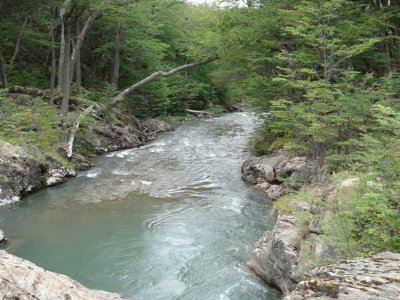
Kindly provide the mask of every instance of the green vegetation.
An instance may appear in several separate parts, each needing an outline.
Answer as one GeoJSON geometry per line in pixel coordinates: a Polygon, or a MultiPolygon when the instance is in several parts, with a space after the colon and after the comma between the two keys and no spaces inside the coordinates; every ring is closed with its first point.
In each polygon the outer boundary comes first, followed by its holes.
{"type": "MultiPolygon", "coordinates": [[[[262,0],[253,2],[251,7],[226,10],[221,15],[221,41],[224,59],[214,76],[221,82],[226,81],[227,96],[248,99],[265,121],[259,128],[251,143],[251,150],[258,155],[266,154],[283,148],[297,155],[305,155],[320,161],[321,165],[329,165],[333,172],[349,171],[361,178],[359,188],[347,198],[345,204],[333,207],[334,203],[322,204],[335,212],[335,216],[324,232],[328,238],[343,246],[341,250],[348,256],[376,253],[383,250],[400,251],[400,229],[399,165],[400,154],[399,139],[400,61],[399,26],[400,22],[399,7],[397,3],[386,2],[339,0],[319,1],[300,0],[296,1],[280,1],[262,0]]],[[[308,198],[300,192],[277,201],[276,206],[284,211],[297,208],[291,201],[308,198]]]]}

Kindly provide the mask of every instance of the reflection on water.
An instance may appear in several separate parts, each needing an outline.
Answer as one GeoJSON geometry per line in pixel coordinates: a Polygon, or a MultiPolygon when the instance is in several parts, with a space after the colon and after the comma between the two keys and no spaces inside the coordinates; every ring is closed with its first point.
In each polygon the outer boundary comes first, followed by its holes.
{"type": "Polygon", "coordinates": [[[95,168],[81,174],[64,185],[47,189],[26,198],[22,203],[0,213],[0,227],[6,231],[10,240],[9,251],[17,255],[30,260],[50,270],[68,275],[90,287],[121,293],[128,298],[143,299],[279,299],[280,295],[274,290],[267,287],[244,267],[252,246],[259,236],[272,225],[268,215],[269,209],[263,200],[263,195],[243,183],[240,178],[240,164],[248,155],[243,151],[253,127],[254,119],[247,113],[236,113],[217,118],[185,125],[153,142],[140,148],[110,153],[98,159],[95,168]]]}

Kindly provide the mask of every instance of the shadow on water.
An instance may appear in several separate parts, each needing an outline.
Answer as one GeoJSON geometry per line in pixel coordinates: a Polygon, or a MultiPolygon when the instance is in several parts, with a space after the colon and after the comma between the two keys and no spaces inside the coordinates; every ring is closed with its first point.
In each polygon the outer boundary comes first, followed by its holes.
{"type": "Polygon", "coordinates": [[[0,227],[6,231],[10,240],[9,251],[50,270],[68,275],[89,287],[117,292],[136,299],[281,299],[281,294],[266,286],[244,267],[253,245],[259,236],[273,225],[269,213],[271,208],[265,203],[263,194],[244,184],[240,178],[240,164],[249,156],[243,150],[254,127],[254,117],[245,113],[234,113],[217,118],[187,124],[151,143],[140,148],[110,153],[98,159],[95,168],[81,174],[64,185],[43,190],[26,198],[23,202],[12,208],[0,212],[0,227]]]}

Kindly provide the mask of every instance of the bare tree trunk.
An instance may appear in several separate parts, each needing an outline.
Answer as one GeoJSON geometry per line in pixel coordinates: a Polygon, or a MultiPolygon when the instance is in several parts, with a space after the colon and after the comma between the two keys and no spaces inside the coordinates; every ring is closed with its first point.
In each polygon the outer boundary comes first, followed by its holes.
{"type": "Polygon", "coordinates": [[[75,121],[74,124],[73,128],[72,128],[70,137],[67,148],[67,157],[70,158],[72,157],[73,151],[73,146],[76,134],[79,128],[81,120],[88,114],[92,112],[94,109],[94,105],[91,105],[82,112],[75,121]]]}
{"type": "Polygon", "coordinates": [[[112,72],[111,76],[112,82],[116,87],[118,84],[119,79],[120,59],[120,55],[121,53],[122,41],[121,26],[119,23],[115,40],[115,49],[113,61],[112,72]]]}
{"type": "Polygon", "coordinates": [[[83,44],[84,39],[89,29],[96,18],[99,14],[99,11],[95,10],[91,14],[86,21],[84,26],[82,30],[79,34],[77,38],[77,41],[73,49],[72,55],[71,56],[71,60],[70,81],[72,81],[72,76],[74,72],[74,68],[78,57],[80,53],[81,48],[83,44]]]}
{"type": "Polygon", "coordinates": [[[27,22],[29,18],[28,15],[25,19],[20,32],[17,40],[16,45],[13,56],[12,57],[9,66],[10,69],[12,69],[14,63],[20,49],[20,46],[22,38],[27,22]]]}
{"type": "Polygon", "coordinates": [[[63,95],[61,111],[62,114],[61,119],[61,123],[64,128],[68,113],[69,100],[70,92],[70,69],[71,65],[70,56],[71,41],[70,34],[68,30],[65,30],[65,47],[64,51],[65,53],[64,57],[64,61],[62,69],[63,70],[62,75],[62,89],[63,95]]]}
{"type": "Polygon", "coordinates": [[[200,62],[192,63],[183,65],[166,72],[162,71],[158,71],[154,73],[140,81],[125,89],[112,99],[108,106],[110,108],[115,107],[117,103],[124,99],[124,97],[131,93],[140,87],[150,82],[159,77],[168,77],[176,73],[192,67],[209,63],[218,59],[214,57],[200,62]]]}
{"type": "Polygon", "coordinates": [[[50,22],[51,43],[51,69],[50,88],[49,97],[50,103],[52,103],[54,98],[55,83],[56,71],[56,61],[55,46],[54,27],[53,21],[50,22]]]}
{"type": "MultiPolygon", "coordinates": [[[[77,86],[78,91],[80,91],[82,82],[81,84],[82,79],[81,74],[81,63],[80,50],[77,54],[76,63],[75,77],[75,81],[77,86]]],[[[81,32],[80,23],[79,19],[77,19],[76,24],[76,35],[78,36],[80,33],[81,32]]]]}
{"type": "Polygon", "coordinates": [[[58,85],[57,83],[58,88],[62,90],[62,85],[63,69],[65,54],[64,55],[65,47],[65,25],[64,18],[65,10],[63,7],[60,12],[61,24],[60,43],[59,65],[58,72],[58,85]]]}
{"type": "Polygon", "coordinates": [[[6,66],[4,58],[2,52],[1,48],[0,50],[0,76],[2,81],[3,87],[4,88],[8,88],[8,83],[6,71],[6,66]]]}
{"type": "Polygon", "coordinates": [[[58,73],[58,88],[62,90],[63,88],[63,82],[62,84],[64,70],[63,72],[63,70],[65,57],[65,22],[64,17],[66,12],[66,8],[67,8],[71,1],[72,0],[65,0],[64,3],[63,7],[61,8],[59,16],[60,16],[61,22],[60,46],[59,66],[58,73]]]}

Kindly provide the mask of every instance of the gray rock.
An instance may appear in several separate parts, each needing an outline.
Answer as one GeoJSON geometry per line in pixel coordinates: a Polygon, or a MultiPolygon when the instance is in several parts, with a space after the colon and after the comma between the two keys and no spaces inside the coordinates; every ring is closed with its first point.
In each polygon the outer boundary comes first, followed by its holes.
{"type": "Polygon", "coordinates": [[[0,295],[2,299],[18,299],[23,300],[34,299],[49,300],[82,299],[89,300],[93,299],[100,300],[118,300],[123,299],[120,295],[103,291],[89,289],[85,287],[77,282],[66,276],[47,271],[30,262],[9,254],[4,251],[0,251],[0,295]]]}
{"type": "Polygon", "coordinates": [[[244,162],[242,166],[242,179],[247,182],[254,184],[260,184],[265,182],[270,183],[275,183],[276,180],[275,167],[280,164],[284,161],[288,160],[288,154],[284,152],[279,152],[273,155],[257,157],[252,158],[244,162]]]}
{"type": "Polygon", "coordinates": [[[304,281],[301,281],[296,287],[293,293],[289,294],[285,299],[289,300],[306,299],[338,299],[351,300],[355,299],[366,300],[396,300],[400,299],[400,253],[384,252],[368,258],[359,258],[332,265],[317,268],[308,273],[304,281]]]}
{"type": "Polygon", "coordinates": [[[286,194],[287,194],[288,190],[286,189],[284,185],[270,185],[265,191],[266,195],[268,199],[273,201],[286,194]]]}
{"type": "Polygon", "coordinates": [[[46,186],[52,186],[60,184],[66,181],[68,178],[76,176],[76,172],[63,166],[62,164],[53,158],[48,156],[47,158],[46,156],[46,168],[47,170],[45,174],[46,180],[46,186]]]}
{"type": "Polygon", "coordinates": [[[105,124],[102,123],[93,128],[93,130],[96,134],[96,138],[93,140],[89,140],[93,149],[95,149],[96,153],[99,154],[107,152],[112,151],[140,146],[141,142],[138,137],[136,133],[132,132],[129,127],[121,127],[113,125],[105,124]]]}
{"type": "Polygon", "coordinates": [[[43,177],[42,177],[45,167],[33,157],[20,148],[0,140],[0,205],[3,205],[19,201],[21,194],[34,190],[42,185],[43,177]]]}
{"type": "MultiPolygon", "coordinates": [[[[72,177],[76,175],[75,171],[69,169],[63,166],[60,162],[49,156],[45,157],[45,162],[41,161],[28,153],[19,147],[16,147],[6,142],[0,141],[0,205],[4,205],[20,201],[22,195],[45,186],[52,186],[66,181],[68,177],[72,177]]],[[[32,147],[28,149],[36,155],[44,155],[39,149],[32,147]]]]}
{"type": "Polygon", "coordinates": [[[295,157],[288,160],[283,161],[279,164],[276,167],[276,172],[277,176],[285,177],[289,177],[291,175],[295,172],[298,172],[306,168],[308,161],[309,160],[305,157],[295,157]]]}
{"type": "Polygon", "coordinates": [[[297,267],[299,255],[299,247],[298,243],[301,242],[301,232],[298,227],[298,222],[293,215],[278,213],[277,222],[272,230],[267,232],[258,240],[252,253],[250,262],[248,264],[253,271],[267,283],[276,287],[285,292],[289,292],[293,290],[299,280],[293,276],[297,267]]]}

